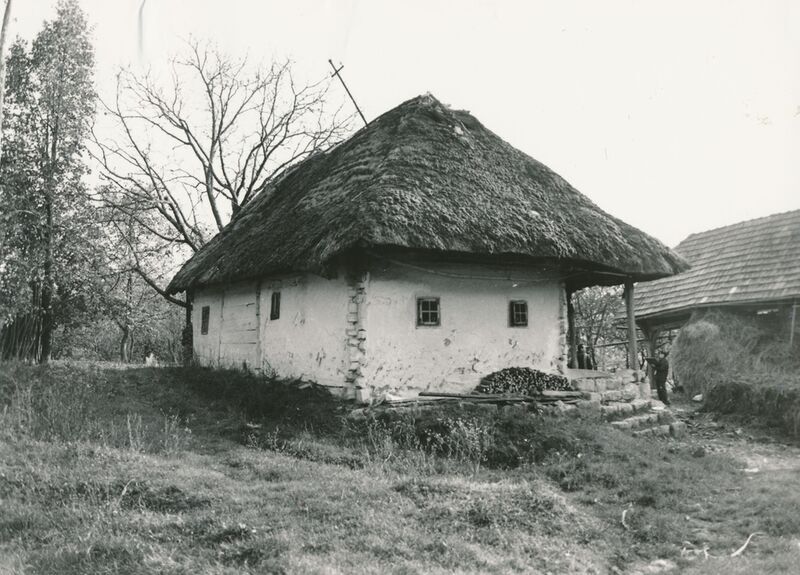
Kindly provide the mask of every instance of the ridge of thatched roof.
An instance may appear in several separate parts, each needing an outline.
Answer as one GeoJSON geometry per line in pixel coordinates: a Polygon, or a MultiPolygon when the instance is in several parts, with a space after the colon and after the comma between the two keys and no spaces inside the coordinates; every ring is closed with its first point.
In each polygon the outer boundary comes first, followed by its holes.
{"type": "Polygon", "coordinates": [[[467,112],[451,110],[430,95],[418,96],[381,115],[345,141],[296,165],[242,210],[224,230],[186,262],[167,288],[171,294],[200,285],[245,279],[288,270],[320,272],[332,259],[356,247],[393,247],[477,254],[505,254],[580,263],[645,280],[667,276],[686,268],[682,259],[654,238],[604,212],[549,168],[503,141],[467,112]]]}
{"type": "Polygon", "coordinates": [[[636,319],[646,319],[678,313],[697,308],[725,305],[766,305],[800,300],[800,209],[746,221],[690,235],[674,249],[691,264],[691,269],[675,276],[639,284],[635,291],[636,319]]]}

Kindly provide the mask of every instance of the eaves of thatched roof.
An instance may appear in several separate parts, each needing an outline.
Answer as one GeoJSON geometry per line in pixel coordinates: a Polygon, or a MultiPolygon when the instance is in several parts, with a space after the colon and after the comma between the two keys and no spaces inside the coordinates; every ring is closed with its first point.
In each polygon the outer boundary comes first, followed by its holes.
{"type": "Polygon", "coordinates": [[[691,235],[674,249],[691,264],[691,269],[675,276],[639,284],[635,291],[635,299],[637,320],[647,321],[689,313],[695,309],[720,306],[768,306],[800,300],[800,209],[747,221],[691,235]]]}
{"type": "Polygon", "coordinates": [[[208,284],[221,283],[292,270],[319,272],[338,257],[355,248],[409,248],[461,254],[501,254],[553,260],[645,280],[672,275],[686,268],[682,259],[654,238],[604,212],[554,172],[493,134],[467,112],[452,110],[428,94],[406,102],[380,116],[344,142],[297,165],[241,211],[238,217],[184,265],[167,288],[170,294],[208,284]]]}

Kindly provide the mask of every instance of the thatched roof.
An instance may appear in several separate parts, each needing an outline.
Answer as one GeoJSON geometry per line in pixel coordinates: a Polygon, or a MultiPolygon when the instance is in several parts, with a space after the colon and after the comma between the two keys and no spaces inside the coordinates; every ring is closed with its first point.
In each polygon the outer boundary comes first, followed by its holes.
{"type": "Polygon", "coordinates": [[[635,292],[635,300],[637,321],[678,314],[702,307],[767,305],[800,300],[800,209],[747,221],[691,235],[674,249],[691,263],[691,269],[678,275],[637,285],[635,292]]]}
{"type": "Polygon", "coordinates": [[[589,269],[601,269],[642,280],[667,276],[685,269],[685,262],[654,238],[607,214],[551,170],[500,139],[467,112],[452,110],[428,94],[408,101],[377,118],[346,141],[323,153],[317,153],[293,168],[240,212],[239,216],[183,266],[167,288],[170,294],[204,284],[227,282],[291,270],[321,272],[332,260],[354,248],[409,248],[473,254],[506,254],[578,263],[589,269]]]}

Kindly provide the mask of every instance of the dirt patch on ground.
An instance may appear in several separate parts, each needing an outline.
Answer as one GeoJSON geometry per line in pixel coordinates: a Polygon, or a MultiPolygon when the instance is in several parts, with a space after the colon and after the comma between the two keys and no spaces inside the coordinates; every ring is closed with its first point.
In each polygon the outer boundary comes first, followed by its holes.
{"type": "Polygon", "coordinates": [[[715,414],[701,411],[699,406],[688,404],[678,404],[674,410],[676,417],[686,423],[689,432],[687,440],[696,445],[698,457],[705,453],[725,453],[741,463],[745,472],[753,473],[775,471],[793,471],[800,470],[800,445],[789,438],[781,436],[780,432],[750,425],[740,419],[720,417],[715,414]]]}

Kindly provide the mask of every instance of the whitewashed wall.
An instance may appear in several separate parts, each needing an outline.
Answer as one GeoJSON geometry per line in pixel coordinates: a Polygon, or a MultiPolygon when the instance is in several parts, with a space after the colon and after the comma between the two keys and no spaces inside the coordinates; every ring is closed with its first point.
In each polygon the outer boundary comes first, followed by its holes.
{"type": "Polygon", "coordinates": [[[193,308],[194,346],[197,359],[204,365],[252,368],[267,374],[312,380],[327,386],[346,386],[348,380],[376,392],[388,391],[402,395],[413,395],[422,390],[469,391],[487,374],[510,366],[526,366],[555,372],[564,352],[563,290],[557,278],[529,269],[514,270],[471,265],[426,266],[430,271],[393,262],[373,267],[360,284],[348,283],[343,272],[338,278],[328,279],[309,274],[239,283],[196,291],[193,308]],[[435,327],[416,326],[416,297],[440,297],[442,325],[435,327]],[[527,300],[529,319],[527,327],[509,327],[509,301],[527,300]],[[281,315],[276,321],[269,318],[272,292],[281,291],[281,315]],[[209,333],[200,334],[202,306],[210,306],[209,333]],[[363,289],[362,304],[353,301],[359,285],[363,289]]]}
{"type": "Polygon", "coordinates": [[[265,373],[274,373],[283,377],[294,377],[312,380],[323,385],[344,386],[348,363],[345,333],[347,322],[349,288],[343,276],[329,280],[318,276],[309,274],[298,277],[261,281],[261,301],[262,319],[261,334],[262,366],[265,373]],[[269,320],[271,295],[274,290],[281,291],[281,317],[277,320],[269,320]]]}
{"type": "Polygon", "coordinates": [[[233,284],[229,286],[198,291],[195,295],[192,311],[193,337],[195,354],[199,362],[204,365],[235,367],[247,367],[253,369],[258,367],[258,304],[256,299],[257,283],[253,281],[233,284]],[[205,305],[210,307],[208,334],[201,334],[202,309],[205,305]]]}
{"type": "Polygon", "coordinates": [[[391,390],[401,395],[412,395],[421,390],[468,391],[478,384],[482,376],[506,367],[531,367],[555,372],[562,354],[561,313],[561,285],[555,276],[548,277],[534,270],[508,270],[473,265],[425,266],[435,274],[416,267],[388,263],[371,270],[367,290],[365,316],[362,320],[366,329],[366,356],[362,363],[362,381],[376,392],[391,390]],[[439,297],[441,305],[441,325],[437,327],[416,327],[416,297],[439,297]],[[509,304],[510,300],[527,300],[529,320],[527,327],[509,327],[509,304]]]}
{"type": "Polygon", "coordinates": [[[347,323],[349,288],[343,277],[330,280],[311,275],[237,283],[224,287],[206,288],[195,293],[192,314],[195,356],[202,365],[226,367],[246,367],[272,375],[313,380],[323,385],[344,386],[349,361],[345,334],[347,323]],[[281,291],[280,319],[270,320],[271,298],[274,291],[281,291]],[[209,329],[206,335],[201,334],[202,310],[204,306],[210,306],[209,329]]]}

